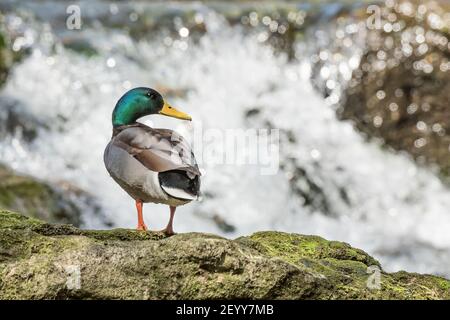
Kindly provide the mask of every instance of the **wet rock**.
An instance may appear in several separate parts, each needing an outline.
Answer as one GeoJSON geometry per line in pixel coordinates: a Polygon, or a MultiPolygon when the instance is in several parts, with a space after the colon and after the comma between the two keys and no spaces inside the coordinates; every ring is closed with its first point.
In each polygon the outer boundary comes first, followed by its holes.
{"type": "Polygon", "coordinates": [[[83,225],[83,220],[82,213],[88,214],[92,218],[102,225],[109,226],[113,225],[104,215],[99,204],[95,198],[83,190],[67,182],[62,181],[51,184],[40,181],[35,178],[17,173],[10,169],[0,164],[0,208],[19,211],[28,216],[53,223],[62,223],[71,224],[77,226],[83,225]]]}
{"type": "Polygon", "coordinates": [[[233,240],[229,240],[212,234],[192,233],[180,234],[167,238],[161,233],[120,229],[110,230],[81,230],[71,226],[49,224],[8,211],[0,211],[0,218],[0,299],[235,299],[239,298],[258,299],[450,299],[450,281],[440,277],[403,272],[387,273],[381,270],[378,262],[363,251],[341,242],[326,240],[320,237],[278,232],[260,232],[233,240]],[[370,276],[379,271],[380,283],[372,282],[370,276]]]}
{"type": "Polygon", "coordinates": [[[362,57],[360,65],[354,72],[348,88],[345,92],[345,103],[339,113],[342,119],[351,119],[357,128],[371,137],[381,138],[387,145],[397,150],[407,151],[419,162],[438,166],[443,174],[450,176],[450,41],[448,13],[450,9],[448,2],[434,1],[387,1],[380,11],[381,17],[380,28],[373,28],[367,31],[366,42],[366,50],[362,57]]]}
{"type": "Polygon", "coordinates": [[[6,25],[5,16],[0,13],[0,87],[5,83],[8,76],[14,64],[15,63],[23,59],[29,52],[23,48],[13,50],[13,43],[18,36],[15,34],[11,34],[6,25]]]}
{"type": "MultiPolygon", "coordinates": [[[[285,173],[289,180],[290,191],[301,204],[312,212],[320,212],[326,215],[335,217],[339,216],[338,210],[331,204],[330,200],[333,199],[341,198],[345,204],[350,205],[347,193],[343,187],[339,187],[339,194],[332,190],[326,188],[325,182],[327,178],[320,175],[321,170],[316,167],[312,167],[301,162],[296,157],[292,155],[291,151],[297,149],[298,145],[298,139],[294,132],[290,130],[282,130],[280,133],[280,149],[282,156],[280,160],[280,167],[285,173]]],[[[264,127],[270,131],[277,127],[261,111],[265,108],[261,106],[254,106],[246,109],[244,113],[248,127],[260,127],[262,122],[264,127]]],[[[312,166],[319,166],[318,162],[312,166]]]]}
{"type": "Polygon", "coordinates": [[[58,223],[69,223],[78,226],[81,224],[81,211],[70,197],[69,193],[65,193],[61,190],[39,181],[31,177],[17,174],[13,171],[1,165],[0,166],[0,208],[20,211],[28,216],[38,218],[49,222],[58,223]]]}
{"type": "Polygon", "coordinates": [[[81,54],[87,57],[91,57],[99,55],[98,51],[93,44],[86,39],[85,38],[73,36],[72,35],[70,36],[62,37],[61,41],[65,48],[67,48],[79,54],[81,54]]]}
{"type": "Polygon", "coordinates": [[[8,36],[4,27],[4,17],[0,13],[0,86],[4,84],[9,73],[9,71],[13,63],[13,56],[10,45],[10,40],[8,36]]]}
{"type": "MultiPolygon", "coordinates": [[[[202,219],[211,221],[217,228],[219,230],[224,233],[232,233],[236,231],[236,227],[232,224],[231,224],[220,214],[216,212],[212,211],[212,212],[202,209],[198,210],[194,213],[197,217],[203,218],[202,219]]],[[[207,198],[204,196],[203,194],[203,198],[207,198]]]]}
{"type": "Polygon", "coordinates": [[[312,209],[312,211],[318,211],[331,216],[338,216],[338,214],[333,210],[326,193],[320,183],[321,182],[316,182],[314,176],[310,174],[307,170],[296,162],[295,159],[288,159],[285,163],[284,169],[291,174],[289,179],[291,190],[302,202],[303,205],[312,209]]]}
{"type": "Polygon", "coordinates": [[[214,214],[212,218],[213,221],[222,232],[227,233],[231,233],[236,231],[236,227],[233,225],[227,222],[223,217],[218,214],[214,214]]]}
{"type": "Polygon", "coordinates": [[[4,96],[0,96],[0,138],[4,139],[9,136],[17,136],[27,142],[32,142],[37,136],[40,128],[47,128],[46,124],[38,119],[28,112],[20,102],[4,96]]]}

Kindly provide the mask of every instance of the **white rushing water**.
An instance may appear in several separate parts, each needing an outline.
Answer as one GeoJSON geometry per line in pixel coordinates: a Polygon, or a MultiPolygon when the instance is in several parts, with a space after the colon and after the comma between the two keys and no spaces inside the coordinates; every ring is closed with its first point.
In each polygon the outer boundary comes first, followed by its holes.
{"type": "MultiPolygon", "coordinates": [[[[292,131],[297,142],[281,145],[281,160],[294,156],[296,165],[305,170],[325,194],[336,216],[332,218],[319,210],[304,205],[290,189],[290,173],[280,170],[275,175],[261,175],[259,167],[200,163],[203,171],[202,191],[207,194],[202,201],[178,208],[175,220],[175,231],[221,232],[209,217],[217,213],[237,230],[224,236],[232,237],[262,230],[276,230],[317,235],[349,243],[365,250],[379,259],[388,271],[405,270],[450,275],[450,192],[433,173],[419,167],[405,155],[392,153],[364,140],[349,123],[338,120],[332,108],[310,86],[308,60],[288,62],[285,57],[275,55],[270,47],[260,44],[255,35],[245,35],[239,27],[231,27],[211,12],[207,22],[208,31],[195,46],[189,39],[172,42],[159,35],[148,41],[135,42],[127,35],[102,29],[91,31],[100,54],[92,57],[83,56],[59,46],[52,52],[45,43],[49,38],[44,34],[34,46],[31,55],[15,67],[1,95],[21,101],[27,113],[34,115],[49,125],[49,129],[41,129],[38,138],[30,145],[16,137],[0,143],[0,162],[6,162],[17,170],[50,181],[66,180],[95,195],[115,226],[134,228],[136,221],[134,202],[109,177],[103,165],[103,151],[111,136],[111,113],[116,101],[127,89],[138,86],[163,87],[188,90],[186,94],[170,99],[171,104],[192,115],[194,122],[186,123],[157,116],[145,118],[144,123],[175,129],[187,137],[196,128],[209,129],[263,128],[266,121],[270,121],[273,127],[292,131]],[[251,122],[245,118],[245,110],[259,106],[261,113],[251,122]],[[340,190],[345,190],[348,200],[341,199],[340,190]]],[[[150,229],[161,229],[168,220],[168,209],[162,205],[146,204],[145,219],[150,229]]],[[[86,215],[85,228],[104,227],[98,219],[86,215]]]]}

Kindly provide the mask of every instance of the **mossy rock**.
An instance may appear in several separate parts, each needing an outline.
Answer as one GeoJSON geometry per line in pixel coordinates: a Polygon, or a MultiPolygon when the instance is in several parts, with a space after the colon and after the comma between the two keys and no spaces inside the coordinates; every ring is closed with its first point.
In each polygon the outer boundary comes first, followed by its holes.
{"type": "Polygon", "coordinates": [[[119,229],[103,231],[82,230],[66,225],[54,225],[7,211],[0,211],[0,299],[240,299],[450,299],[450,281],[434,276],[402,272],[387,274],[379,268],[379,263],[365,252],[344,243],[326,240],[320,237],[278,232],[259,232],[247,237],[230,240],[212,234],[188,233],[167,237],[161,233],[119,229]],[[367,272],[369,267],[379,270],[381,282],[378,289],[368,289],[367,282],[370,276],[367,272]]]}
{"type": "Polygon", "coordinates": [[[16,173],[12,170],[0,165],[0,208],[18,211],[22,212],[28,216],[55,223],[69,223],[77,226],[81,224],[81,212],[79,208],[72,199],[70,195],[44,182],[42,182],[32,177],[16,173]]]}

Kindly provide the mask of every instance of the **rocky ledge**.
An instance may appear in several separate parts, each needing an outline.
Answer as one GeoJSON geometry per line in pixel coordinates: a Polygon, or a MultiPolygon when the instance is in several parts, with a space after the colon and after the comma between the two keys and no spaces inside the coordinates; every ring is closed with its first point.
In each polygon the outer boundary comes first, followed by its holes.
{"type": "Polygon", "coordinates": [[[278,232],[259,232],[247,237],[230,240],[211,234],[193,233],[179,234],[168,238],[157,232],[143,232],[121,229],[95,231],[78,229],[70,225],[55,225],[7,211],[0,211],[0,299],[213,299],[233,299],[238,298],[261,299],[450,299],[450,281],[439,277],[403,272],[385,273],[376,260],[363,251],[344,243],[326,240],[320,237],[278,232]]]}

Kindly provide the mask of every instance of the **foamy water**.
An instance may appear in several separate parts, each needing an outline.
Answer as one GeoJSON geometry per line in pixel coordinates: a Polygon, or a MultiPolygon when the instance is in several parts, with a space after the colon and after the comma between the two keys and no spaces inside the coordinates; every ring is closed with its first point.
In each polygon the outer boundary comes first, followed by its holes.
{"type": "MultiPolygon", "coordinates": [[[[178,208],[174,228],[179,232],[193,231],[222,233],[208,217],[217,214],[236,227],[236,232],[224,236],[234,237],[262,230],[275,230],[318,235],[331,239],[348,242],[374,255],[388,271],[404,270],[450,275],[450,192],[433,173],[419,167],[406,156],[382,150],[376,143],[368,143],[354,130],[350,123],[339,121],[326,101],[312,89],[309,78],[310,65],[307,59],[290,62],[282,55],[275,55],[271,48],[259,42],[256,35],[244,34],[239,27],[230,27],[215,12],[207,12],[206,17],[208,32],[195,44],[188,39],[174,43],[165,42],[165,36],[155,36],[152,40],[136,42],[121,32],[100,29],[83,31],[92,33],[100,54],[89,58],[57,45],[54,53],[43,38],[33,45],[31,55],[16,67],[1,94],[21,101],[27,113],[32,114],[49,125],[49,129],[41,129],[38,138],[30,145],[15,137],[0,143],[0,161],[8,163],[15,169],[49,181],[67,180],[96,196],[106,214],[116,226],[135,228],[136,216],[133,202],[108,175],[103,164],[103,151],[111,136],[111,113],[117,99],[129,88],[139,86],[162,87],[187,90],[187,94],[171,98],[170,103],[193,116],[192,124],[156,116],[144,118],[144,122],[153,126],[175,129],[187,137],[199,126],[205,129],[263,128],[268,121],[276,128],[294,133],[297,142],[281,141],[281,161],[291,163],[305,170],[324,193],[333,210],[334,216],[305,204],[290,189],[291,172],[282,169],[273,175],[260,175],[260,168],[253,166],[214,166],[203,163],[202,191],[208,194],[203,200],[178,208]],[[245,116],[245,111],[257,107],[262,111],[251,122],[245,116]]],[[[145,207],[145,219],[150,229],[161,229],[168,220],[168,207],[148,203],[145,207]]],[[[99,219],[86,215],[85,228],[105,227],[99,219]]]]}

